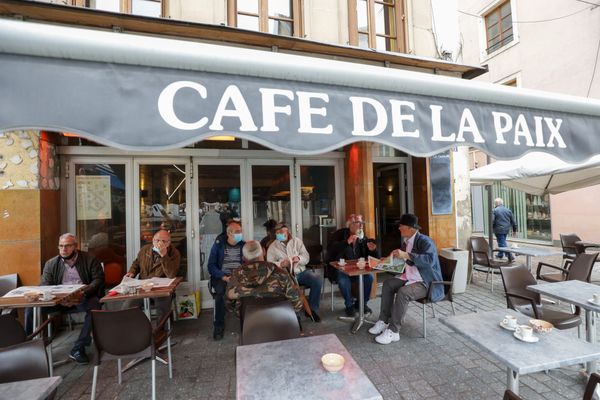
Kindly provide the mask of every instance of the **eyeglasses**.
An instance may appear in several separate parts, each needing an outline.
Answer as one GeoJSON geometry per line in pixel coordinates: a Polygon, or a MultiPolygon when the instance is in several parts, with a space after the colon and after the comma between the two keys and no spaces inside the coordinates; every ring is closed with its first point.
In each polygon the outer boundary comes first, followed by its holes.
{"type": "Polygon", "coordinates": [[[153,239],[153,242],[157,243],[160,242],[164,244],[167,244],[171,241],[169,240],[153,239]]]}
{"type": "Polygon", "coordinates": [[[70,243],[72,244],[59,244],[58,246],[59,250],[61,248],[67,248],[74,247],[77,245],[74,243],[70,243]]]}

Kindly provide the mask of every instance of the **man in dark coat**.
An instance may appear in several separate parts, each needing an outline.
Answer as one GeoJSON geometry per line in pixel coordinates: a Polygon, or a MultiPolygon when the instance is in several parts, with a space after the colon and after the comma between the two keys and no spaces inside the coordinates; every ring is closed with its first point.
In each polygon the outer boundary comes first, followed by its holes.
{"type": "MultiPolygon", "coordinates": [[[[74,310],[86,313],[82,329],[69,355],[71,359],[81,364],[89,363],[84,347],[91,345],[91,310],[97,310],[102,309],[99,300],[104,294],[104,273],[100,262],[94,257],[85,252],[77,250],[77,237],[70,233],[65,233],[59,237],[59,255],[52,258],[45,263],[40,286],[67,285],[81,284],[86,285],[83,289],[66,298],[56,307],[44,309],[45,312],[74,310]]],[[[26,326],[30,327],[32,319],[32,310],[28,308],[26,326]]]]}
{"type": "MultiPolygon", "coordinates": [[[[496,198],[494,202],[494,207],[492,219],[493,232],[497,239],[498,247],[507,247],[506,239],[512,227],[513,233],[516,233],[518,228],[512,211],[504,206],[502,198],[496,198]]],[[[514,259],[512,253],[507,252],[507,257],[511,263],[514,259]]],[[[503,252],[498,252],[498,258],[503,258],[504,254],[503,252]]]]}

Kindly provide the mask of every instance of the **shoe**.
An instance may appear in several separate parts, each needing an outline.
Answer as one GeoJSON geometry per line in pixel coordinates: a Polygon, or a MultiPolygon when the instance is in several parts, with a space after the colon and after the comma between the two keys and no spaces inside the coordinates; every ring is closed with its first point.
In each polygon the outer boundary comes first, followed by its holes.
{"type": "Polygon", "coordinates": [[[372,314],[372,309],[365,304],[364,307],[364,314],[367,315],[372,314]]]}
{"type": "Polygon", "coordinates": [[[81,348],[76,348],[72,349],[69,355],[69,359],[73,360],[79,364],[87,364],[89,363],[89,359],[85,352],[85,350],[81,348]]]}
{"type": "Polygon", "coordinates": [[[399,334],[398,332],[394,332],[389,329],[385,329],[379,336],[375,337],[375,340],[377,343],[386,345],[395,342],[399,341],[399,334]]]}
{"type": "MultiPolygon", "coordinates": [[[[363,310],[365,315],[368,314],[372,314],[372,310],[365,304],[363,310]]],[[[359,305],[358,301],[356,301],[353,306],[355,311],[358,312],[359,310],[359,305]]]]}
{"type": "Polygon", "coordinates": [[[355,311],[354,307],[346,307],[345,309],[345,313],[347,317],[355,317],[355,311]]]}
{"type": "Polygon", "coordinates": [[[311,310],[312,316],[308,314],[309,313],[305,311],[305,313],[304,313],[307,318],[311,318],[314,322],[321,322],[321,319],[319,315],[313,310],[311,310]]]}
{"type": "Polygon", "coordinates": [[[376,335],[378,335],[382,333],[387,329],[388,326],[389,325],[384,322],[380,320],[378,320],[373,327],[372,327],[367,331],[370,333],[376,335]]]}
{"type": "Polygon", "coordinates": [[[214,328],[213,335],[214,340],[219,341],[217,340],[222,340],[224,336],[224,327],[219,326],[215,326],[214,328]]]}

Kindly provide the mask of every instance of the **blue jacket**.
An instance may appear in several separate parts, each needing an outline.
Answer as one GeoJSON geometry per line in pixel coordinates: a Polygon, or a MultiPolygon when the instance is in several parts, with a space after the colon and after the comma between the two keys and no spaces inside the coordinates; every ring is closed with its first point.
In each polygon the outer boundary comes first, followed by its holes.
{"type": "MultiPolygon", "coordinates": [[[[219,235],[212,246],[208,261],[208,270],[211,276],[211,279],[219,280],[225,275],[222,269],[224,257],[225,244],[227,239],[226,235],[219,235]]],[[[243,263],[243,256],[241,251],[240,254],[240,265],[244,264],[243,263]]],[[[245,243],[243,240],[239,243],[243,247],[245,243]]]]}
{"type": "MultiPolygon", "coordinates": [[[[434,243],[432,239],[425,235],[417,232],[414,240],[412,249],[409,254],[411,259],[407,260],[407,264],[416,266],[424,282],[425,286],[429,288],[432,281],[443,281],[437,251],[434,243]]],[[[438,284],[433,286],[431,297],[434,302],[440,300],[444,297],[444,288],[442,284],[438,284]]]]}
{"type": "Polygon", "coordinates": [[[493,230],[494,234],[508,234],[512,226],[513,232],[517,232],[517,224],[514,217],[512,211],[502,205],[501,205],[494,208],[493,213],[493,230]]]}

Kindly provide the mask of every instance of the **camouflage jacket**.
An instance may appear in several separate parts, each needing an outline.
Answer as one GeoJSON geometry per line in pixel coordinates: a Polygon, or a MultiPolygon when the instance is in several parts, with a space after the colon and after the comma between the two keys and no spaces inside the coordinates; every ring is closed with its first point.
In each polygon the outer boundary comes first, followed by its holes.
{"type": "Polygon", "coordinates": [[[296,312],[300,311],[302,307],[299,291],[292,280],[289,274],[272,263],[264,261],[257,261],[244,264],[239,268],[234,270],[228,283],[226,291],[227,307],[230,311],[235,311],[239,318],[240,303],[240,299],[244,297],[274,297],[279,296],[284,297],[290,300],[296,312]]]}

